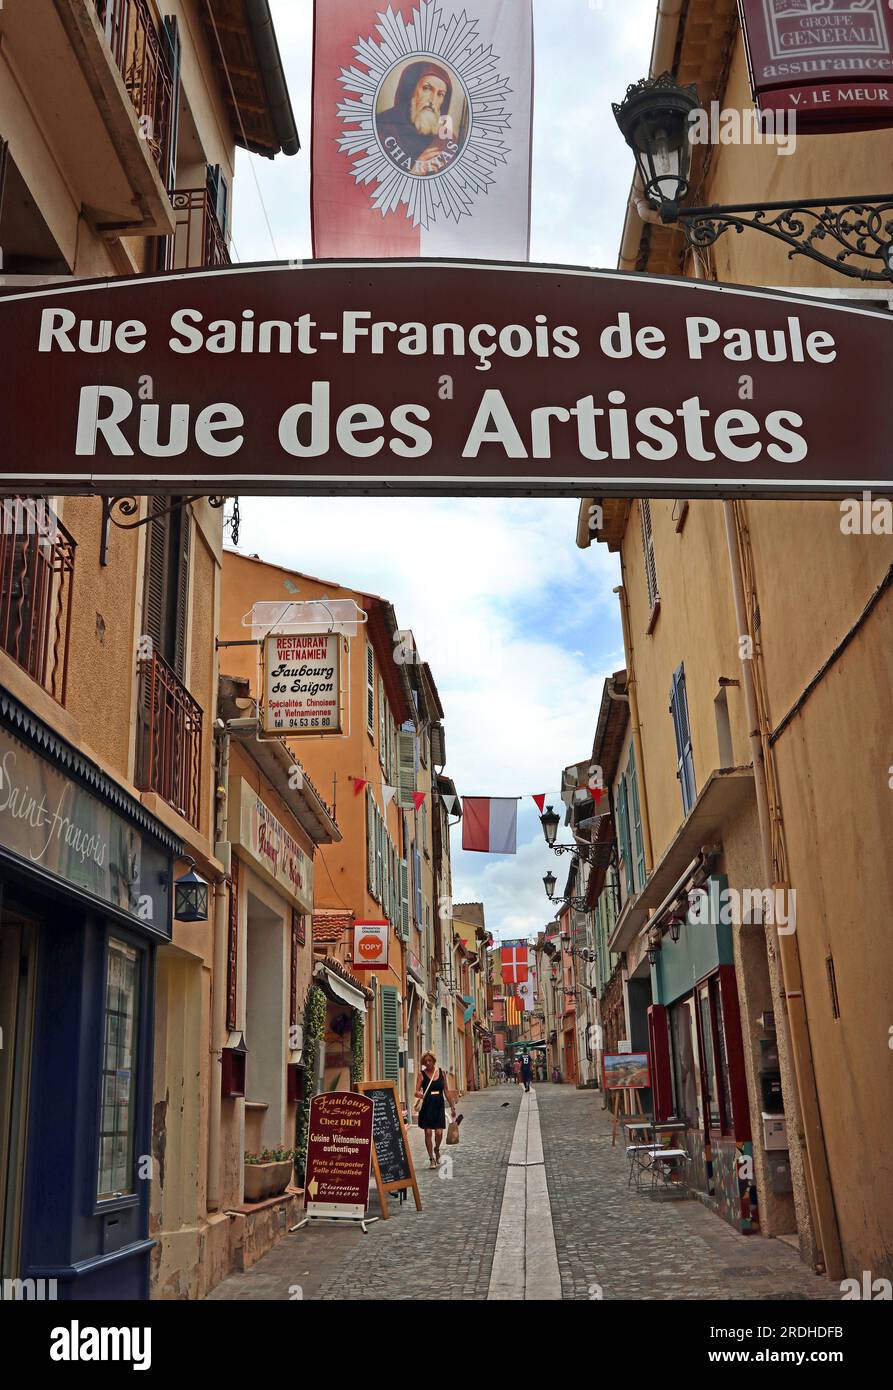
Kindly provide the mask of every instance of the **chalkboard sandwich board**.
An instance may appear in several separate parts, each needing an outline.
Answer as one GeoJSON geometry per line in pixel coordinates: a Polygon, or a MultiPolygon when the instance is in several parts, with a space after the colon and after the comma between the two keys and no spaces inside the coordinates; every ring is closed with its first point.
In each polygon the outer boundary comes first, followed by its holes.
{"type": "Polygon", "coordinates": [[[358,1083],[356,1090],[372,1100],[374,1105],[372,1129],[373,1144],[372,1160],[383,1217],[389,1217],[387,1193],[412,1188],[417,1211],[422,1206],[407,1134],[399,1102],[396,1083],[387,1079],[358,1083]]]}

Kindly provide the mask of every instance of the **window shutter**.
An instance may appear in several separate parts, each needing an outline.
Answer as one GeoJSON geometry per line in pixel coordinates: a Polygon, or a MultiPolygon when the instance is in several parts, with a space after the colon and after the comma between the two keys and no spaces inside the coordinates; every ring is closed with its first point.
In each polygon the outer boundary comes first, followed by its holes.
{"type": "Polygon", "coordinates": [[[383,824],[376,804],[375,807],[376,837],[377,872],[377,879],[379,900],[384,908],[386,902],[385,865],[383,838],[383,824]]]}
{"type": "Polygon", "coordinates": [[[618,812],[620,841],[624,864],[627,895],[630,896],[635,892],[629,828],[628,799],[626,777],[621,777],[620,790],[618,800],[618,812]]]}
{"type": "Polygon", "coordinates": [[[173,666],[179,678],[185,682],[188,627],[190,555],[191,545],[191,513],[186,508],[180,513],[179,537],[179,552],[177,558],[177,587],[175,617],[174,656],[173,666]]]}
{"type": "Polygon", "coordinates": [[[408,941],[410,936],[409,876],[409,865],[407,859],[402,859],[400,865],[401,912],[400,917],[401,930],[403,938],[408,941]]]}
{"type": "Polygon", "coordinates": [[[422,897],[421,864],[421,859],[417,845],[413,846],[414,869],[415,915],[415,921],[420,930],[423,922],[422,897]]]}
{"type": "Polygon", "coordinates": [[[422,841],[422,847],[426,852],[428,848],[428,819],[427,804],[423,803],[421,809],[422,841]]]}
{"type": "Polygon", "coordinates": [[[435,723],[431,729],[431,757],[433,766],[441,768],[446,764],[445,742],[445,732],[443,724],[435,723]]]}
{"type": "MultiPolygon", "coordinates": [[[[163,650],[163,638],[167,605],[168,543],[171,515],[162,516],[153,515],[147,526],[145,563],[143,632],[151,638],[154,646],[161,654],[163,650]]],[[[168,505],[167,498],[156,496],[149,499],[150,512],[156,513],[168,505]]]]}
{"type": "Polygon", "coordinates": [[[414,733],[401,731],[398,734],[398,803],[402,808],[413,809],[413,795],[416,790],[416,739],[414,733]]]}
{"type": "Polygon", "coordinates": [[[659,599],[659,594],[656,575],[656,569],[650,500],[646,499],[640,499],[639,506],[643,548],[649,603],[651,609],[659,599]]]}
{"type": "Polygon", "coordinates": [[[378,750],[380,765],[385,770],[386,764],[387,720],[387,713],[384,694],[384,684],[379,675],[378,684],[378,750]]]}
{"type": "Polygon", "coordinates": [[[229,191],[226,178],[219,164],[207,166],[207,187],[211,204],[216,216],[221,231],[225,234],[227,228],[229,191]]]}
{"type": "Polygon", "coordinates": [[[637,779],[637,773],[633,743],[630,747],[627,775],[629,782],[631,802],[632,826],[634,842],[636,871],[636,884],[640,890],[644,885],[646,876],[643,833],[637,779]]]}
{"type": "Polygon", "coordinates": [[[367,785],[366,792],[366,826],[368,870],[367,879],[370,893],[373,897],[377,897],[376,884],[375,822],[374,817],[374,804],[370,789],[367,785]]]}
{"type": "Polygon", "coordinates": [[[374,738],[375,725],[374,720],[374,662],[373,649],[371,643],[367,643],[366,650],[366,720],[367,732],[374,738]]]}
{"type": "Polygon", "coordinates": [[[652,1073],[651,1078],[653,1102],[656,1122],[668,1121],[674,1113],[674,1106],[669,1045],[669,1036],[667,1010],[663,1005],[649,1005],[647,1012],[650,1053],[652,1061],[652,1073]]]}
{"type": "Polygon", "coordinates": [[[677,776],[680,782],[684,811],[687,815],[696,800],[696,793],[691,736],[684,665],[681,665],[673,675],[670,699],[670,710],[673,720],[677,751],[677,776]]]}
{"type": "Polygon", "coordinates": [[[162,177],[168,192],[173,192],[176,187],[177,156],[180,107],[181,55],[181,45],[177,17],[171,16],[162,18],[162,53],[171,78],[172,88],[172,103],[167,126],[166,141],[161,168],[162,177]]]}
{"type": "Polygon", "coordinates": [[[399,1082],[399,1052],[398,1048],[399,1030],[399,1017],[398,992],[396,986],[384,985],[381,990],[382,1044],[384,1078],[399,1082]]]}

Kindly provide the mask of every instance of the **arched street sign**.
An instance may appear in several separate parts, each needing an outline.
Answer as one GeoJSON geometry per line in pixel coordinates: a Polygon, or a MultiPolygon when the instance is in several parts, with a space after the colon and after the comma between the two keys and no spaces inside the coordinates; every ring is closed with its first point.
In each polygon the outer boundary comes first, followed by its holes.
{"type": "Polygon", "coordinates": [[[412,493],[484,495],[845,495],[859,489],[893,493],[893,317],[880,312],[770,291],[574,268],[414,260],[263,265],[163,276],[62,284],[0,296],[0,413],[4,441],[0,488],[7,492],[412,493]]]}

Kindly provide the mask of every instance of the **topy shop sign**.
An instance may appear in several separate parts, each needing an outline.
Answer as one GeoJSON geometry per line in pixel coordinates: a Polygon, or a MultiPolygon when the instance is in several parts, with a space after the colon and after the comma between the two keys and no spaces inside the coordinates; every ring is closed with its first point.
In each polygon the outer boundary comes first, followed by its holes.
{"type": "Polygon", "coordinates": [[[892,491],[889,443],[893,429],[893,395],[889,388],[893,319],[879,311],[774,292],[584,269],[463,262],[390,261],[231,268],[0,294],[0,346],[6,346],[0,392],[5,444],[0,489],[9,492],[424,493],[443,495],[846,495],[856,490],[892,491]]]}
{"type": "Polygon", "coordinates": [[[796,111],[797,129],[802,133],[835,132],[893,125],[893,15],[886,0],[739,0],[742,22],[755,99],[762,110],[796,111]]]}

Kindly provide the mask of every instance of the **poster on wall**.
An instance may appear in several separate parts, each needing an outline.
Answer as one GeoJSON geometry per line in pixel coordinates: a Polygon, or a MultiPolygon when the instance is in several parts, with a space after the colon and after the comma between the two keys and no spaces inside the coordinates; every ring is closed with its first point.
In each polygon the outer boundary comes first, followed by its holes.
{"type": "Polygon", "coordinates": [[[796,130],[802,134],[870,129],[893,125],[893,15],[886,0],[739,0],[749,68],[755,101],[762,111],[796,112],[796,130]]]}
{"type": "Polygon", "coordinates": [[[354,923],[353,956],[353,970],[386,969],[388,965],[388,935],[389,925],[387,921],[360,921],[354,923]]]}
{"type": "Polygon", "coordinates": [[[270,634],[264,641],[264,732],[281,736],[343,734],[340,637],[338,633],[306,633],[302,634],[270,634]]]}

